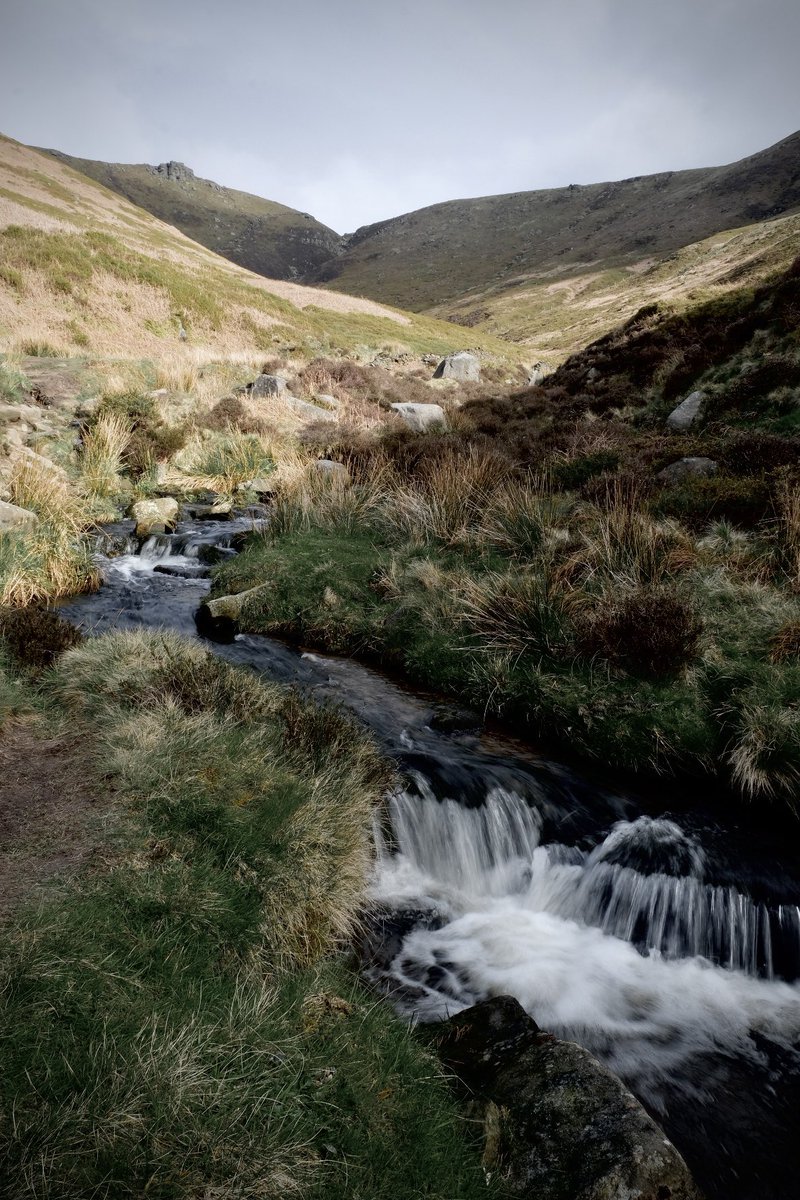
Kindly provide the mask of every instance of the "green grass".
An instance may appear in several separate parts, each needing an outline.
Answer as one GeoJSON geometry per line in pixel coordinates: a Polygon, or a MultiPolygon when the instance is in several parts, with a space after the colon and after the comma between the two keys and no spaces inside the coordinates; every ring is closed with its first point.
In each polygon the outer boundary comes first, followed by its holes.
{"type": "Polygon", "coordinates": [[[342,494],[289,494],[279,501],[269,534],[254,536],[242,554],[216,569],[212,596],[255,588],[239,618],[243,630],[284,636],[335,652],[356,654],[402,671],[414,681],[525,727],[554,747],[617,768],[640,773],[715,772],[742,794],[794,806],[794,779],[800,770],[800,712],[791,698],[796,666],[769,661],[775,636],[800,614],[771,526],[747,535],[718,524],[708,535],[654,522],[647,512],[623,504],[601,509],[565,494],[508,483],[471,491],[470,469],[483,476],[473,456],[472,466],[391,484],[358,483],[342,494]],[[654,605],[684,624],[660,632],[641,624],[654,605]],[[765,712],[781,734],[773,752],[765,741],[765,712]]]}
{"type": "Polygon", "coordinates": [[[125,813],[116,840],[89,871],[17,918],[4,934],[0,1073],[5,1131],[0,1160],[4,1195],[38,1197],[255,1197],[462,1198],[488,1195],[484,1178],[437,1065],[408,1028],[358,985],[338,947],[354,921],[363,890],[372,809],[387,781],[387,768],[365,736],[335,711],[317,710],[169,635],[143,634],[101,637],[67,653],[45,685],[51,717],[76,732],[91,730],[95,748],[85,767],[125,813]]]}

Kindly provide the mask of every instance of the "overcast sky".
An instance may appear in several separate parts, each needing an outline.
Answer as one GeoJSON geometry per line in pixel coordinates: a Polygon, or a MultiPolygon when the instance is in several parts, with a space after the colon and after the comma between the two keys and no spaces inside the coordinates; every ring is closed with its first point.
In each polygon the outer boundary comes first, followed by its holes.
{"type": "Polygon", "coordinates": [[[85,157],[128,162],[183,160],[200,175],[300,208],[342,232],[440,200],[618,178],[670,169],[723,164],[764,148],[800,128],[800,0],[391,0],[41,0],[0,0],[0,130],[16,139],[85,157]]]}

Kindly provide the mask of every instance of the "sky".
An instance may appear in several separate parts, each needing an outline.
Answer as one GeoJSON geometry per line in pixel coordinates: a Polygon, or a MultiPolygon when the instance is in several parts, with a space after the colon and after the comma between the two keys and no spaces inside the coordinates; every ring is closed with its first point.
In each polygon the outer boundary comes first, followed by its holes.
{"type": "Polygon", "coordinates": [[[203,177],[299,208],[341,232],[443,200],[621,178],[665,170],[725,164],[762,149],[800,129],[800,0],[391,0],[49,0],[0,0],[0,131],[20,141],[84,157],[121,162],[183,161],[203,177]]]}

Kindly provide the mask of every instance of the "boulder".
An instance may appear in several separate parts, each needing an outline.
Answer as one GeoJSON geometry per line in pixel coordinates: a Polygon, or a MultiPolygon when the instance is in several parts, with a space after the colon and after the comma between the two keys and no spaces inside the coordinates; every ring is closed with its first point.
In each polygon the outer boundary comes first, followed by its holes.
{"type": "Polygon", "coordinates": [[[479,359],[474,355],[466,351],[460,351],[445,357],[438,365],[434,374],[434,378],[452,379],[461,382],[476,382],[480,380],[481,369],[479,359]]]}
{"type": "Polygon", "coordinates": [[[551,369],[546,363],[539,361],[533,365],[528,376],[528,386],[537,386],[545,377],[551,373],[551,369]]]}
{"type": "Polygon", "coordinates": [[[707,397],[706,393],[699,391],[694,391],[679,404],[669,415],[666,420],[667,429],[677,432],[682,432],[690,428],[703,414],[707,397]]]}
{"type": "Polygon", "coordinates": [[[657,473],[656,479],[665,484],[672,484],[679,483],[688,478],[705,478],[716,474],[719,466],[715,460],[704,457],[685,457],[675,462],[670,464],[657,473]]]}
{"type": "Polygon", "coordinates": [[[178,502],[172,496],[152,499],[140,500],[131,507],[131,515],[136,523],[135,533],[138,538],[145,538],[157,533],[163,533],[174,527],[178,517],[179,509],[178,502]]]}
{"type": "Polygon", "coordinates": [[[37,515],[33,512],[8,502],[0,501],[0,535],[12,532],[29,532],[35,529],[39,523],[37,515]]]}
{"type": "Polygon", "coordinates": [[[404,402],[391,404],[391,408],[416,432],[424,432],[434,428],[447,428],[447,420],[443,409],[438,404],[423,404],[404,402]]]}
{"type": "Polygon", "coordinates": [[[198,609],[195,614],[195,624],[200,635],[218,643],[232,643],[239,630],[239,619],[243,608],[249,598],[262,590],[263,584],[238,593],[207,600],[198,609]]]}
{"type": "Polygon", "coordinates": [[[446,1024],[438,1046],[441,1057],[471,1094],[486,1135],[483,1165],[497,1174],[506,1194],[538,1200],[654,1200],[701,1200],[701,1195],[679,1153],[624,1085],[580,1046],[543,1034],[514,998],[504,996],[484,1001],[458,1014],[446,1024]]]}
{"type": "Polygon", "coordinates": [[[280,376],[262,373],[255,380],[235,390],[257,397],[283,395],[287,390],[287,381],[280,376]]]}
{"type": "Polygon", "coordinates": [[[184,511],[192,520],[225,520],[232,519],[233,513],[233,506],[230,500],[218,498],[209,503],[188,504],[184,506],[184,511]]]}
{"type": "Polygon", "coordinates": [[[350,482],[350,475],[346,467],[342,464],[329,459],[320,459],[315,461],[311,465],[311,471],[318,475],[326,478],[334,483],[338,483],[345,484],[350,482]]]}
{"type": "Polygon", "coordinates": [[[269,477],[256,477],[238,485],[237,492],[250,492],[255,493],[259,500],[268,499],[272,497],[274,489],[274,483],[269,477]]]}

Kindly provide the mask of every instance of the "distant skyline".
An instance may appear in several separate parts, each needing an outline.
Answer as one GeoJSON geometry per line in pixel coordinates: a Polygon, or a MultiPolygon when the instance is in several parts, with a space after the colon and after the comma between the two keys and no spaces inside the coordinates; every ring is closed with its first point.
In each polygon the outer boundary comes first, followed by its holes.
{"type": "Polygon", "coordinates": [[[520,0],[398,0],[389,7],[378,0],[311,0],[293,5],[262,0],[4,0],[0,49],[0,131],[18,140],[88,158],[125,162],[184,161],[200,176],[307,211],[340,232],[449,199],[616,179],[662,171],[721,165],[756,152],[800,129],[800,2],[792,0],[520,0]]]}

